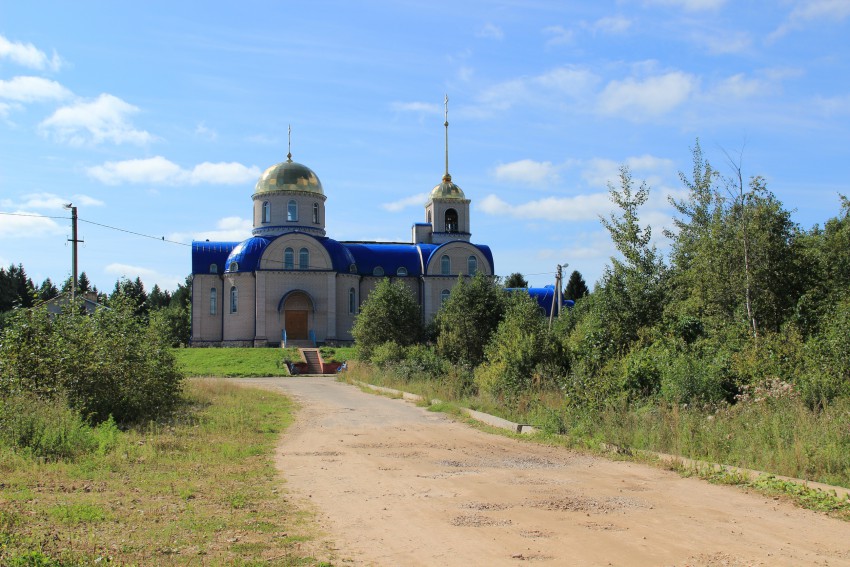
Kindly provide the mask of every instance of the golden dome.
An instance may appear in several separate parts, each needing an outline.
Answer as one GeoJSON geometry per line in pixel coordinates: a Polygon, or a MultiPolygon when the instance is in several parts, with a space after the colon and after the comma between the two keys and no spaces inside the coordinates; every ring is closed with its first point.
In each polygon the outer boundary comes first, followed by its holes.
{"type": "Polygon", "coordinates": [[[318,176],[309,168],[290,159],[267,168],[258,181],[255,188],[255,194],[278,191],[305,191],[324,195],[322,185],[318,176]]]}
{"type": "Polygon", "coordinates": [[[443,177],[442,182],[438,185],[434,187],[430,194],[430,199],[442,199],[465,200],[466,198],[461,188],[452,182],[450,174],[446,173],[443,177]]]}

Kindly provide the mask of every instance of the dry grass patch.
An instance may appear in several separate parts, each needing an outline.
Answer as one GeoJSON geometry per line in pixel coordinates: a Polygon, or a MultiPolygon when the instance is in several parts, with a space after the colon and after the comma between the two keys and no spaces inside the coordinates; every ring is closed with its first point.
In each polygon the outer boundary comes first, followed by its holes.
{"type": "Polygon", "coordinates": [[[73,461],[41,462],[5,451],[0,458],[0,564],[41,565],[86,565],[94,563],[128,565],[322,565],[316,554],[327,560],[331,553],[312,542],[313,529],[310,514],[296,509],[288,502],[271,456],[277,439],[291,422],[293,406],[289,400],[277,394],[212,380],[197,381],[187,383],[189,404],[171,424],[153,423],[142,429],[123,432],[113,448],[104,454],[89,454],[73,461]]]}

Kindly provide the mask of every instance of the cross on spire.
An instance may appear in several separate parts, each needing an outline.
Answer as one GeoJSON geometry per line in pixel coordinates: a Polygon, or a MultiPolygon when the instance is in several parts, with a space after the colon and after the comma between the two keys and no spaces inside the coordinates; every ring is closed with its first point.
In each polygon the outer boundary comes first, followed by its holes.
{"type": "Polygon", "coordinates": [[[448,97],[446,93],[444,102],[445,108],[445,120],[444,124],[445,128],[445,177],[450,177],[448,165],[448,128],[449,124],[448,119],[448,97]]]}
{"type": "Polygon", "coordinates": [[[292,124],[288,125],[288,148],[287,161],[290,162],[292,161],[291,146],[291,125],[292,124]]]}

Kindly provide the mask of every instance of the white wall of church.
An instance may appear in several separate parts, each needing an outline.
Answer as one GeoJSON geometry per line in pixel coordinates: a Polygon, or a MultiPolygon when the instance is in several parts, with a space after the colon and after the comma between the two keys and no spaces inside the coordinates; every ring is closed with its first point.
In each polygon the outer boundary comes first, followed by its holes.
{"type": "Polygon", "coordinates": [[[255,321],[255,282],[253,273],[227,273],[224,277],[224,292],[225,296],[222,314],[223,324],[223,333],[222,340],[224,345],[241,346],[252,346],[254,341],[255,321]],[[231,294],[234,287],[237,291],[236,312],[232,310],[231,294]]]}
{"type": "Polygon", "coordinates": [[[199,344],[203,341],[216,342],[221,341],[222,333],[222,311],[225,305],[225,300],[222,281],[220,276],[211,274],[195,274],[193,278],[192,287],[193,301],[192,317],[193,343],[199,344]],[[216,306],[213,314],[210,303],[211,290],[215,289],[215,298],[216,306]]]}

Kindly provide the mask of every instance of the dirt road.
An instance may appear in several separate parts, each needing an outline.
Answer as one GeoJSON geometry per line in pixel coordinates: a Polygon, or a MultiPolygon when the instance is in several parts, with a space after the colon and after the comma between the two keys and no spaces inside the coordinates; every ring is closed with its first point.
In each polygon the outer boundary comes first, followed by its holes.
{"type": "Polygon", "coordinates": [[[528,562],[545,565],[659,566],[850,565],[850,525],[776,500],[634,463],[614,461],[484,433],[405,402],[359,392],[357,388],[324,377],[247,380],[283,391],[303,404],[295,425],[284,435],[276,458],[291,497],[308,502],[319,512],[319,522],[339,550],[335,564],[395,566],[516,565],[528,562]]]}

